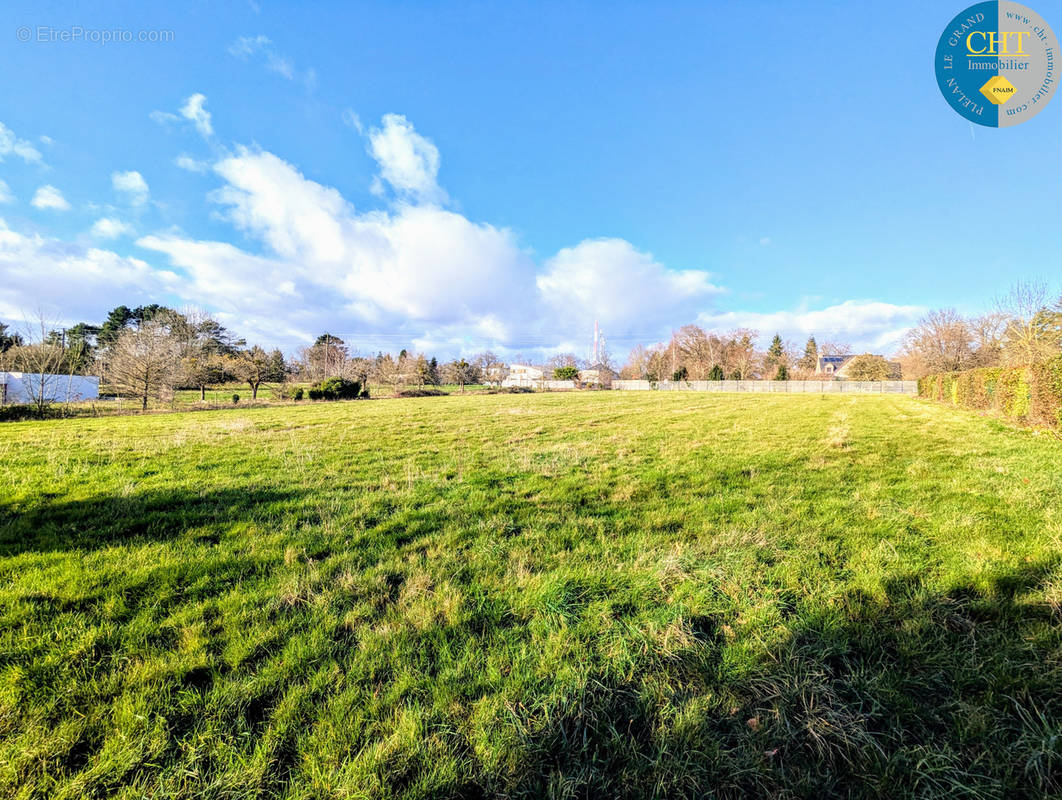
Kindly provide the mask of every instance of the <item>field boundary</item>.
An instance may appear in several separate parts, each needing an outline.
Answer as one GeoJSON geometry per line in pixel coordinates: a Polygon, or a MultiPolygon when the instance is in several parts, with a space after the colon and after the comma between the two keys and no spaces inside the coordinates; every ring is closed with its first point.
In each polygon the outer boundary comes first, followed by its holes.
{"type": "Polygon", "coordinates": [[[849,393],[898,394],[915,395],[918,391],[918,381],[852,381],[834,380],[812,381],[729,380],[717,381],[675,381],[613,380],[610,387],[614,390],[629,391],[678,391],[733,392],[802,393],[849,393]]]}

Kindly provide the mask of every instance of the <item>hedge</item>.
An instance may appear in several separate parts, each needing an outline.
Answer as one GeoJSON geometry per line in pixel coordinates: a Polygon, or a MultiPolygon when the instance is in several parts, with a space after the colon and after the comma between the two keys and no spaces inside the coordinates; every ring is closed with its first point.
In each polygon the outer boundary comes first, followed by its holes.
{"type": "Polygon", "coordinates": [[[1062,355],[1046,362],[1025,367],[1007,368],[986,368],[932,375],[918,380],[919,396],[960,406],[994,412],[1010,418],[1039,425],[1062,426],[1062,355]]]}
{"type": "Polygon", "coordinates": [[[364,398],[369,396],[368,385],[364,386],[358,381],[353,381],[338,377],[328,378],[313,385],[307,393],[310,400],[338,400],[364,398]]]}

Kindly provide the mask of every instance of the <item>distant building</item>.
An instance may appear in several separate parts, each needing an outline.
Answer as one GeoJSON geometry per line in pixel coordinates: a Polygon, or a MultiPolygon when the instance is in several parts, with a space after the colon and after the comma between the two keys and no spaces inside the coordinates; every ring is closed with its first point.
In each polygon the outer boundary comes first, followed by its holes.
{"type": "Polygon", "coordinates": [[[30,373],[15,372],[0,372],[0,405],[15,404],[27,404],[35,401],[43,391],[44,399],[51,403],[61,403],[97,399],[99,395],[99,377],[90,376],[30,373]]]}
{"type": "Polygon", "coordinates": [[[580,385],[591,387],[607,387],[611,385],[611,381],[617,377],[617,374],[606,368],[604,369],[583,369],[578,372],[578,381],[580,385]]]}
{"type": "Polygon", "coordinates": [[[530,365],[511,364],[507,377],[503,380],[501,385],[505,387],[533,387],[540,382],[544,380],[544,371],[530,365]]]}
{"type": "MultiPolygon", "coordinates": [[[[816,375],[831,379],[845,380],[850,379],[848,368],[856,355],[819,355],[817,360],[816,375]]],[[[889,361],[882,356],[874,356],[885,360],[889,365],[890,369],[889,380],[899,380],[901,376],[901,366],[899,362],[889,361]]]]}

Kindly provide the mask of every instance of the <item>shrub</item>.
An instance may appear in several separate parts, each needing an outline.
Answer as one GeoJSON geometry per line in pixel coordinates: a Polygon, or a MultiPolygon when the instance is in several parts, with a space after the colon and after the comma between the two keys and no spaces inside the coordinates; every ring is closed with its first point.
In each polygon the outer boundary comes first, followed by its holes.
{"type": "Polygon", "coordinates": [[[708,380],[715,381],[723,381],[725,378],[724,372],[721,366],[715,363],[709,373],[708,380]]]}
{"type": "Polygon", "coordinates": [[[553,378],[556,380],[575,380],[578,376],[578,369],[574,366],[561,366],[553,369],[553,378]]]}
{"type": "Polygon", "coordinates": [[[239,404],[240,398],[239,394],[234,393],[232,396],[232,401],[233,405],[239,404]]]}
{"type": "Polygon", "coordinates": [[[304,394],[304,390],[289,382],[283,382],[273,388],[273,398],[283,400],[301,400],[304,394]]]}
{"type": "Polygon", "coordinates": [[[1009,418],[1050,426],[1062,425],[1062,355],[1046,362],[1026,367],[1004,368],[986,368],[927,376],[918,380],[919,396],[964,407],[995,412],[1009,418]]]}
{"type": "MultiPolygon", "coordinates": [[[[0,407],[0,422],[5,421],[19,421],[38,418],[42,418],[45,414],[39,413],[37,409],[30,405],[9,405],[0,407]]],[[[48,413],[46,408],[45,413],[48,413]]]]}
{"type": "Polygon", "coordinates": [[[682,366],[672,374],[672,381],[677,382],[686,381],[688,377],[688,369],[684,366],[682,366]]]}
{"type": "Polygon", "coordinates": [[[367,387],[363,388],[359,381],[352,381],[338,376],[321,381],[310,388],[308,393],[311,400],[326,400],[330,401],[346,399],[356,399],[360,397],[368,397],[367,387]]]}

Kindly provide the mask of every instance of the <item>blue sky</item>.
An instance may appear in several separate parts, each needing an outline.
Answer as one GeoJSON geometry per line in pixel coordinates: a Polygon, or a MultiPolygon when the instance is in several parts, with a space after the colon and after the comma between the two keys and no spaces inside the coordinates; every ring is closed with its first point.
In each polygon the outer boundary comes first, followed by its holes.
{"type": "MultiPolygon", "coordinates": [[[[292,350],[326,328],[364,349],[410,347],[447,354],[480,350],[585,349],[596,317],[620,356],[633,341],[656,341],[687,321],[721,329],[742,325],[802,342],[808,332],[887,352],[926,307],[983,310],[1018,277],[1062,277],[1059,212],[1061,105],[1056,103],[1025,125],[999,130],[975,127],[947,107],[934,82],[933,56],[939,34],[962,4],[895,2],[883,7],[852,3],[526,4],[402,3],[262,3],[111,3],[100,9],[45,3],[0,11],[4,79],[0,91],[0,319],[11,321],[40,309],[69,321],[98,320],[114,305],[154,301],[204,307],[250,339],[292,350]],[[170,42],[37,41],[77,29],[173,32],[170,42]]],[[[1038,2],[1035,8],[1059,30],[1062,4],[1038,2]]]]}

